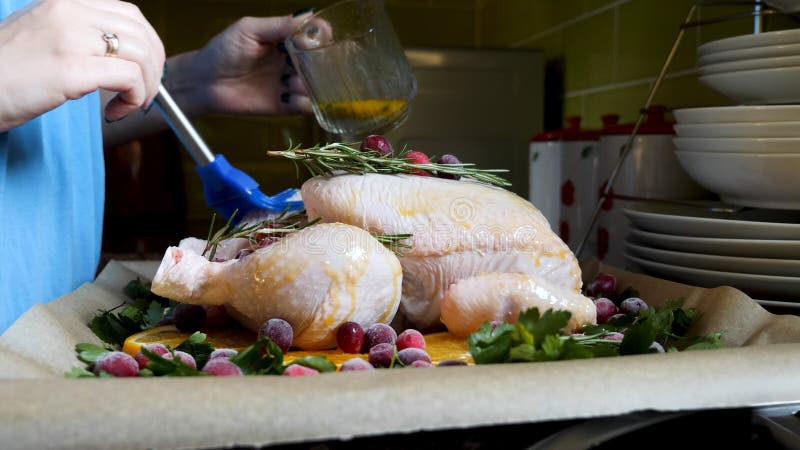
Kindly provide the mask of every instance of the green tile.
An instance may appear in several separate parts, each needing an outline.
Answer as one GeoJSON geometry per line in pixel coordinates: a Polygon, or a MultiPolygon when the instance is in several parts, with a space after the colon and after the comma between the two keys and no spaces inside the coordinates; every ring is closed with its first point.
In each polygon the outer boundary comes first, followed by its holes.
{"type": "Polygon", "coordinates": [[[583,109],[584,96],[577,96],[575,97],[565,98],[563,108],[564,117],[573,116],[581,116],[582,119],[581,124],[582,127],[587,127],[588,120],[583,119],[584,112],[583,109]]]}
{"type": "Polygon", "coordinates": [[[558,31],[553,33],[549,33],[541,38],[528,42],[520,48],[543,50],[546,62],[547,61],[564,57],[564,32],[558,31]]]}
{"type": "Polygon", "coordinates": [[[447,47],[470,48],[474,47],[475,27],[475,13],[471,10],[443,8],[431,8],[400,6],[387,5],[388,12],[401,43],[405,47],[447,47]]]}
{"type": "Polygon", "coordinates": [[[565,22],[585,12],[585,3],[577,0],[560,1],[552,0],[496,0],[485,3],[479,11],[481,28],[480,32],[482,40],[481,45],[487,47],[509,47],[521,41],[565,22]]]}
{"type": "Polygon", "coordinates": [[[620,123],[632,122],[637,116],[639,110],[644,103],[648,92],[649,86],[645,85],[631,87],[622,89],[615,89],[603,92],[591,94],[585,97],[585,113],[581,123],[588,128],[600,128],[602,124],[601,117],[606,114],[618,114],[620,117],[620,123]]]}
{"type": "Polygon", "coordinates": [[[609,10],[563,30],[565,66],[565,88],[566,92],[588,88],[610,83],[613,81],[613,46],[614,10],[609,10]]]}
{"type": "MultiPolygon", "coordinates": [[[[615,61],[616,65],[615,82],[638,79],[656,75],[660,69],[673,44],[680,27],[694,0],[672,0],[668,1],[634,0],[619,7],[618,38],[618,47],[615,61]]],[[[670,71],[683,70],[695,66],[696,30],[690,29],[686,33],[675,57],[670,66],[670,71]]]]}

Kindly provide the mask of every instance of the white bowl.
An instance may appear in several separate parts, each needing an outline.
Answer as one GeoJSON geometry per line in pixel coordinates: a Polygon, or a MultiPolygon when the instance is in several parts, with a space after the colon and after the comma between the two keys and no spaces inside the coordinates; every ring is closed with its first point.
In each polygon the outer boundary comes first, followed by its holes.
{"type": "Polygon", "coordinates": [[[674,144],[679,151],[718,153],[796,153],[800,154],[800,138],[700,138],[678,137],[673,139],[674,144]]]}
{"type": "Polygon", "coordinates": [[[681,137],[712,138],[800,138],[800,122],[744,122],[742,123],[687,124],[678,124],[674,126],[677,135],[681,137]]]}
{"type": "Polygon", "coordinates": [[[785,67],[779,68],[751,70],[713,74],[699,77],[699,81],[723,95],[743,104],[783,104],[800,103],[800,67],[785,67]]]}
{"type": "Polygon", "coordinates": [[[776,153],[770,154],[675,151],[677,158],[688,174],[698,183],[707,189],[720,195],[723,201],[730,204],[773,209],[800,209],[800,154],[776,153]]]}
{"type": "Polygon", "coordinates": [[[700,56],[712,53],[747,48],[777,45],[800,43],[800,29],[785,30],[737,36],[713,41],[699,46],[696,53],[700,56]]]}
{"type": "Polygon", "coordinates": [[[748,70],[782,67],[787,67],[800,66],[800,56],[785,56],[781,57],[749,59],[743,60],[704,65],[699,65],[698,70],[701,75],[748,70]]]}
{"type": "Polygon", "coordinates": [[[706,55],[699,56],[697,61],[700,66],[726,62],[777,57],[794,56],[800,55],[800,42],[795,44],[775,45],[740,49],[710,53],[706,55]]]}
{"type": "Polygon", "coordinates": [[[765,106],[760,105],[756,106],[728,106],[685,108],[673,110],[673,114],[679,124],[687,123],[715,123],[748,122],[767,122],[800,121],[800,105],[773,105],[765,106]]]}

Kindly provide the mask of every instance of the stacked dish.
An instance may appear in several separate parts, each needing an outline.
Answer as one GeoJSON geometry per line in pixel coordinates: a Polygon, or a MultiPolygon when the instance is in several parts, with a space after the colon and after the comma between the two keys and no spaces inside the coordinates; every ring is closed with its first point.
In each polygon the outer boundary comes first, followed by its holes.
{"type": "Polygon", "coordinates": [[[705,287],[732,286],[756,298],[763,298],[764,305],[800,307],[800,211],[786,211],[743,209],[738,212],[714,212],[709,209],[684,206],[637,203],[622,212],[632,221],[631,235],[625,243],[625,257],[644,269],[657,275],[705,287]]]}
{"type": "Polygon", "coordinates": [[[793,29],[732,37],[711,42],[698,47],[698,68],[701,82],[722,94],[743,104],[781,104],[800,103],[800,83],[796,83],[800,76],[800,29],[793,29]]]}
{"type": "Polygon", "coordinates": [[[782,209],[800,209],[800,105],[766,105],[762,106],[713,107],[680,109],[673,111],[678,125],[674,126],[677,136],[674,140],[678,160],[692,179],[707,189],[719,195],[725,203],[759,208],[782,209]]]}

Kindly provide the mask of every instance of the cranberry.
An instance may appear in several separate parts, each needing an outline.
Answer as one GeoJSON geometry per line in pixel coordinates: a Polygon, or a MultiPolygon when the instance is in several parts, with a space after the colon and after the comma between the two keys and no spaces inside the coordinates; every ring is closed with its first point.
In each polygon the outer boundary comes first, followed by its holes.
{"type": "MultiPolygon", "coordinates": [[[[413,151],[408,153],[404,156],[410,164],[430,164],[430,160],[427,155],[421,152],[417,151],[413,151]]],[[[423,176],[429,176],[429,173],[421,169],[416,169],[409,173],[416,175],[423,176]]]]}
{"type": "Polygon", "coordinates": [[[419,331],[412,329],[407,329],[400,334],[397,339],[396,344],[398,351],[408,348],[412,348],[425,349],[426,343],[423,335],[419,331]]]}
{"type": "Polygon", "coordinates": [[[619,308],[622,313],[626,314],[635,315],[639,315],[643,311],[647,311],[650,307],[640,298],[636,297],[632,297],[622,301],[619,308]]]}
{"type": "Polygon", "coordinates": [[[361,151],[365,151],[372,150],[377,152],[384,156],[391,156],[393,153],[393,149],[390,143],[384,136],[378,135],[369,135],[362,141],[360,149],[361,151]]]}
{"type": "MultiPolygon", "coordinates": [[[[148,344],[143,347],[151,352],[163,357],[165,355],[170,353],[167,347],[159,343],[154,344],[148,344]]],[[[145,369],[149,360],[140,350],[135,357],[140,369],[145,369]]]]}
{"type": "Polygon", "coordinates": [[[374,370],[374,367],[368,362],[360,358],[353,358],[343,363],[339,371],[357,371],[374,370]]]}
{"type": "Polygon", "coordinates": [[[358,323],[352,322],[347,322],[342,324],[337,331],[337,344],[339,348],[346,353],[360,353],[364,347],[365,335],[363,328],[358,323]]]}
{"type": "Polygon", "coordinates": [[[94,366],[94,373],[98,374],[103,371],[115,377],[134,377],[138,375],[139,371],[139,365],[135,359],[126,353],[118,351],[105,353],[98,358],[94,366]]]}
{"type": "Polygon", "coordinates": [[[242,376],[244,375],[242,371],[238,366],[227,359],[228,358],[219,358],[210,359],[203,368],[202,372],[215,376],[242,376]]]}
{"type": "MultiPolygon", "coordinates": [[[[451,154],[443,154],[437,161],[438,164],[451,165],[461,165],[461,161],[455,156],[451,154]]],[[[437,171],[437,175],[439,178],[457,180],[461,179],[461,175],[457,174],[451,174],[437,171]]]]}
{"type": "Polygon", "coordinates": [[[273,318],[264,323],[257,334],[259,339],[267,337],[273,341],[281,350],[284,353],[288,352],[291,346],[293,338],[293,330],[291,324],[284,320],[279,318],[273,318]]]}
{"type": "Polygon", "coordinates": [[[597,312],[597,323],[601,324],[606,323],[611,316],[615,315],[618,311],[616,305],[612,301],[607,298],[598,298],[594,300],[597,312]]]}
{"type": "Polygon", "coordinates": [[[615,277],[610,274],[601,273],[597,275],[595,279],[591,282],[589,284],[587,288],[587,295],[594,297],[610,297],[616,292],[617,282],[615,277]]]}
{"type": "Polygon", "coordinates": [[[292,364],[286,368],[283,374],[285,376],[293,377],[314,375],[320,374],[317,370],[297,364],[292,364]]]}

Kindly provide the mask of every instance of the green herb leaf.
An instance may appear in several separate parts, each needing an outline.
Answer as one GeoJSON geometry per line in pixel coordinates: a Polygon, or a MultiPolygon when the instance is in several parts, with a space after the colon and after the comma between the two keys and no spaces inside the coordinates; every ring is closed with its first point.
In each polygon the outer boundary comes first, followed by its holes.
{"type": "Polygon", "coordinates": [[[265,337],[260,339],[253,344],[249,346],[230,359],[230,361],[240,367],[245,375],[266,374],[282,374],[284,370],[283,361],[283,353],[276,343],[270,339],[265,337]]]}
{"type": "Polygon", "coordinates": [[[75,348],[79,359],[84,362],[90,364],[94,364],[100,356],[111,351],[110,349],[100,346],[94,344],[86,343],[78,343],[75,348]]]}
{"type": "Polygon", "coordinates": [[[171,359],[166,359],[156,353],[151,351],[142,346],[141,352],[148,360],[146,368],[150,370],[154,376],[206,376],[207,374],[201,372],[184,363],[178,358],[171,359]]]}
{"type": "Polygon", "coordinates": [[[506,362],[509,358],[510,351],[512,346],[512,335],[515,329],[514,325],[504,323],[498,325],[493,331],[491,324],[487,322],[483,324],[479,330],[469,336],[467,340],[469,350],[476,364],[489,364],[506,362]]]}
{"type": "Polygon", "coordinates": [[[210,355],[214,350],[214,346],[209,342],[206,341],[207,335],[200,332],[195,332],[184,341],[177,346],[174,350],[183,351],[191,355],[195,360],[197,367],[203,367],[209,359],[210,355]]]}
{"type": "Polygon", "coordinates": [[[66,378],[95,378],[95,374],[82,367],[73,367],[72,369],[64,374],[66,378]]]}
{"type": "Polygon", "coordinates": [[[293,361],[292,360],[292,364],[296,364],[304,366],[313,369],[317,370],[319,372],[335,372],[337,367],[333,362],[329,361],[323,356],[307,356],[293,361]]]}
{"type": "Polygon", "coordinates": [[[538,347],[546,335],[560,335],[562,330],[567,324],[572,314],[568,311],[559,311],[547,310],[541,317],[537,308],[533,308],[520,313],[518,322],[526,327],[533,336],[534,342],[538,347]]]}
{"type": "Polygon", "coordinates": [[[655,320],[653,315],[647,315],[628,329],[620,345],[619,353],[623,355],[652,353],[650,347],[655,340],[658,334],[656,327],[655,320]]]}

